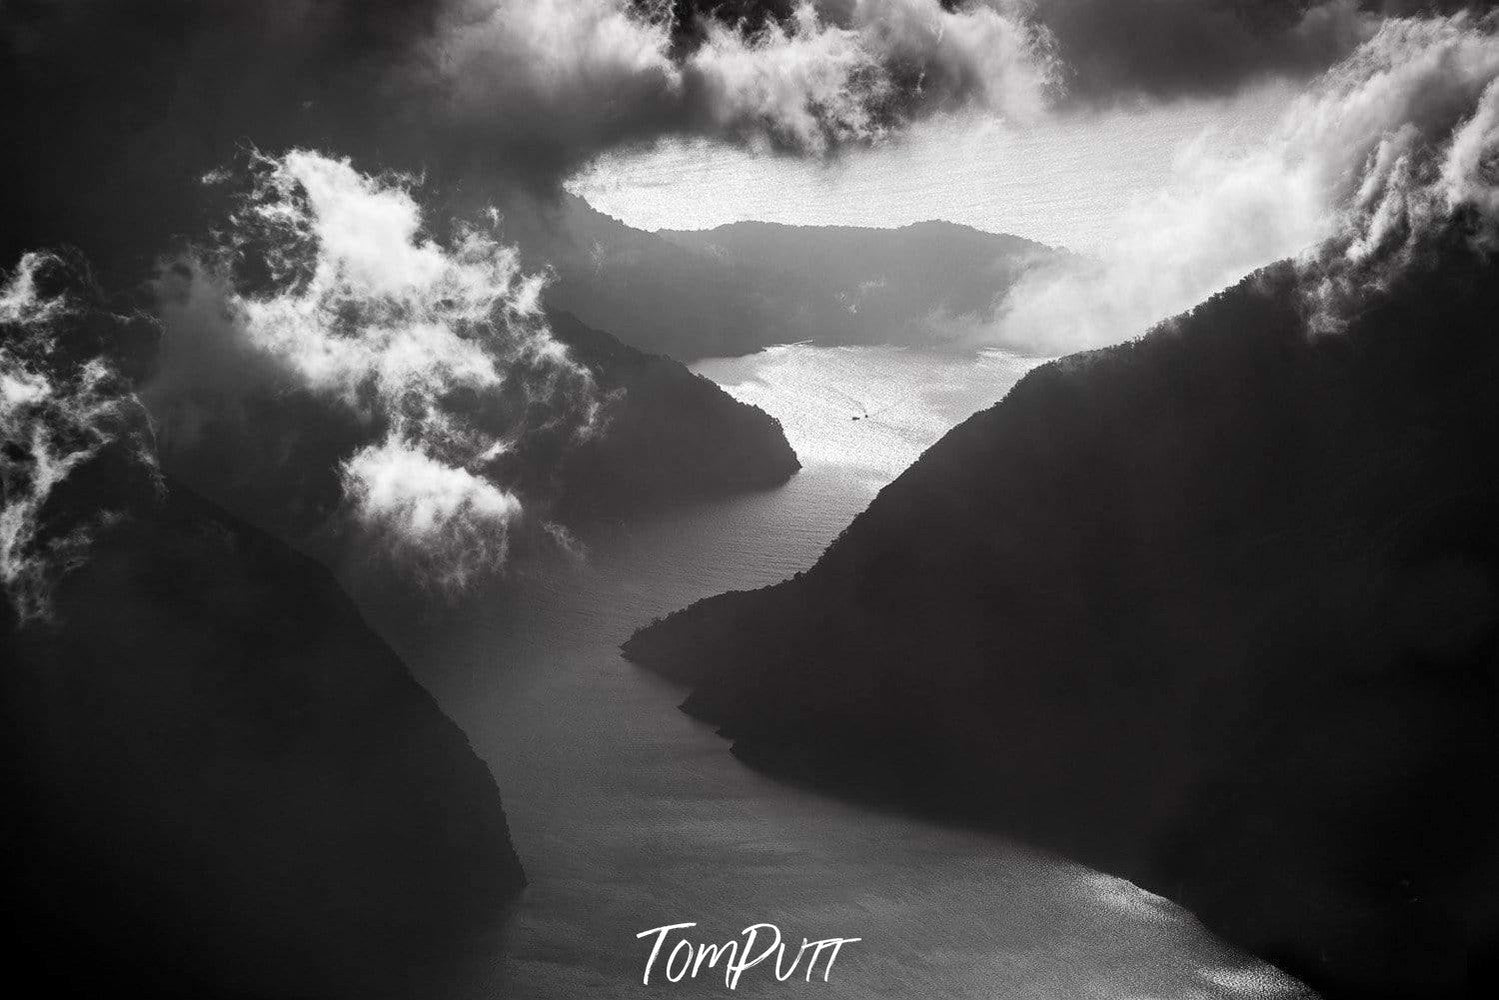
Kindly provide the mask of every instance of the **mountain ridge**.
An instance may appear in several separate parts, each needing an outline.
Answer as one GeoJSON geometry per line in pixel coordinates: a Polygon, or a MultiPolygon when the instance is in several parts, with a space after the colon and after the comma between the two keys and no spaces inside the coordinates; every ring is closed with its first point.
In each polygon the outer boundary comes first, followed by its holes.
{"type": "Polygon", "coordinates": [[[1492,427],[1499,351],[1485,319],[1498,306],[1496,264],[1462,249],[1412,269],[1366,303],[1341,336],[1308,336],[1300,273],[1289,263],[1267,268],[1142,339],[1036,368],[1000,402],[959,425],[884,490],[807,572],[764,590],[709,598],[638,632],[623,646],[626,658],[691,686],[685,709],[720,728],[740,756],[778,774],[1003,829],[1184,902],[1214,931],[1281,966],[1330,997],[1461,997],[1493,978],[1499,816],[1480,791],[1499,762],[1494,649],[1499,649],[1499,571],[1492,427]]]}
{"type": "Polygon", "coordinates": [[[601,212],[573,194],[552,205],[518,202],[503,207],[504,230],[533,264],[553,269],[548,303],[649,352],[666,354],[683,361],[751,353],[776,344],[807,341],[823,345],[899,344],[965,349],[946,327],[954,320],[982,322],[1025,270],[1063,252],[1026,239],[933,220],[892,229],[743,222],[700,231],[641,231],[601,212]],[[726,238],[781,238],[778,244],[726,256],[710,244],[726,238]],[[674,304],[668,312],[656,308],[664,300],[674,304]]]}

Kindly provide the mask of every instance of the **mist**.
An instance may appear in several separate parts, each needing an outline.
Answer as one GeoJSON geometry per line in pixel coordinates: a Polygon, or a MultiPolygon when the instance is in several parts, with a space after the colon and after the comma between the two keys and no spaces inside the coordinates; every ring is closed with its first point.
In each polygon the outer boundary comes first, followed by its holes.
{"type": "MultiPolygon", "coordinates": [[[[1271,262],[1294,256],[1308,269],[1327,269],[1337,257],[1350,264],[1376,254],[1391,261],[1389,242],[1418,243],[1456,213],[1469,208],[1492,220],[1495,188],[1484,158],[1493,152],[1494,81],[1499,74],[1499,42],[1487,22],[1460,13],[1449,17],[1387,21],[1376,34],[1294,99],[1264,140],[1228,157],[1220,155],[1211,130],[1180,149],[1168,184],[1159,192],[1134,200],[1124,213],[1118,237],[1094,255],[1065,258],[1028,271],[997,305],[995,320],[970,327],[974,341],[1034,353],[1054,355],[1130,339],[1271,262]],[[1323,250],[1329,240],[1340,248],[1330,259],[1323,250]]],[[[1357,294],[1346,273],[1338,279],[1343,297],[1357,294]]],[[[1324,327],[1337,321],[1326,314],[1317,323],[1324,327]]]]}

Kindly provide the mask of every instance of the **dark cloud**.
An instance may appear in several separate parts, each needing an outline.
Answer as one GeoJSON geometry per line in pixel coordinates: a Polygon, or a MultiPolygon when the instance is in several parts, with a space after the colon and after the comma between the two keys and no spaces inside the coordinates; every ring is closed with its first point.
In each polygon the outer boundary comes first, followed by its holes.
{"type": "Polygon", "coordinates": [[[298,146],[351,156],[364,168],[421,171],[486,200],[507,186],[546,191],[596,153],[672,135],[703,135],[813,156],[889,136],[912,118],[975,105],[1021,121],[1047,112],[1064,86],[1078,101],[1095,102],[1224,93],[1268,74],[1311,75],[1355,49],[1384,14],[1469,5],[1411,0],[360,0],[115,0],[11,0],[0,7],[0,140],[14,153],[0,162],[0,260],[39,246],[79,244],[107,274],[141,275],[171,236],[198,233],[217,212],[194,181],[250,143],[275,152],[298,146]]]}
{"type": "Polygon", "coordinates": [[[389,71],[414,38],[432,31],[433,4],[414,0],[273,0],[249,5],[230,0],[13,0],[0,7],[0,102],[0,140],[11,153],[0,163],[1,257],[8,260],[35,246],[81,245],[110,278],[117,268],[138,278],[169,237],[193,231],[206,212],[196,197],[201,172],[232,157],[236,144],[252,141],[277,147],[314,134],[351,151],[376,152],[387,128],[373,111],[390,92],[389,71]]]}
{"type": "Polygon", "coordinates": [[[1452,12],[1460,9],[1493,7],[1493,1],[1439,0],[1036,0],[1035,15],[1055,37],[1059,57],[1066,66],[1066,83],[1072,98],[1092,103],[1225,95],[1253,81],[1275,76],[1307,77],[1330,67],[1372,35],[1382,17],[1452,12]]]}
{"type": "Polygon", "coordinates": [[[1092,101],[1110,101],[1125,97],[1172,97],[1229,92],[1254,77],[1278,73],[1308,74],[1333,63],[1356,45],[1365,20],[1355,4],[1340,1],[1314,4],[1289,0],[1044,0],[1039,15],[1053,32],[1068,69],[1069,90],[1077,97],[1092,101]]]}
{"type": "Polygon", "coordinates": [[[79,244],[108,272],[137,276],[171,236],[197,233],[219,207],[205,204],[195,181],[248,143],[275,151],[301,146],[355,157],[362,166],[423,172],[455,184],[552,190],[561,178],[600,151],[672,135],[705,135],[813,155],[886,136],[913,117],[976,104],[1015,116],[1040,113],[1052,78],[1039,37],[1008,4],[945,6],[936,0],[827,0],[798,4],[667,5],[625,0],[269,0],[258,2],[168,0],[17,0],[0,7],[1,141],[17,153],[0,165],[0,202],[5,218],[0,258],[37,246],[79,244]]]}
{"type": "Polygon", "coordinates": [[[570,172],[600,152],[674,135],[709,136],[782,152],[819,155],[888,137],[912,119],[973,106],[1021,121],[1046,114],[1065,88],[1077,101],[1096,102],[1222,93],[1271,73],[1310,75],[1350,52],[1371,33],[1379,15],[1428,4],[1345,0],[392,0],[116,0],[12,0],[0,7],[0,141],[17,153],[0,162],[0,260],[39,246],[78,245],[95,260],[108,284],[139,279],[174,236],[196,236],[223,210],[196,181],[250,143],[273,152],[301,146],[353,157],[361,167],[425,173],[467,210],[512,188],[549,192],[570,172]]]}

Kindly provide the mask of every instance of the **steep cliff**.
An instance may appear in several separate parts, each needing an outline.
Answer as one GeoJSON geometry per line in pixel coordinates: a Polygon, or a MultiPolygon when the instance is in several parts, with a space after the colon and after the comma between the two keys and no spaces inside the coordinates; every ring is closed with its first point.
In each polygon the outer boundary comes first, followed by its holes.
{"type": "Polygon", "coordinates": [[[574,515],[624,513],[660,505],[773,487],[784,482],[801,467],[777,420],[756,407],[740,402],[672,358],[644,353],[580,322],[568,313],[551,316],[552,333],[592,372],[602,391],[617,394],[602,433],[563,454],[559,471],[562,508],[574,515]]]}
{"type": "MultiPolygon", "coordinates": [[[[14,975],[35,977],[52,995],[224,997],[395,997],[440,995],[439,984],[472,935],[498,925],[508,901],[524,884],[493,779],[482,761],[320,565],[172,483],[158,496],[135,476],[132,497],[106,455],[64,480],[47,503],[50,522],[66,524],[68,510],[121,512],[55,590],[50,621],[19,622],[6,610],[0,632],[3,749],[0,785],[6,904],[5,946],[14,975]]],[[[33,460],[16,447],[9,461],[33,460]]]]}
{"type": "Polygon", "coordinates": [[[1036,369],[1001,402],[954,429],[876,499],[809,572],[764,591],[713,597],[638,633],[624,647],[628,658],[694,685],[687,709],[721,726],[742,756],[786,775],[997,826],[1130,878],[1185,904],[1226,938],[1273,960],[1330,996],[1460,997],[1492,984],[1499,933],[1499,807],[1491,791],[1499,768],[1499,456],[1494,433],[1499,412],[1499,264],[1461,250],[1412,268],[1367,300],[1342,334],[1308,333],[1306,289],[1290,264],[1269,268],[1138,341],[1036,369]]]}

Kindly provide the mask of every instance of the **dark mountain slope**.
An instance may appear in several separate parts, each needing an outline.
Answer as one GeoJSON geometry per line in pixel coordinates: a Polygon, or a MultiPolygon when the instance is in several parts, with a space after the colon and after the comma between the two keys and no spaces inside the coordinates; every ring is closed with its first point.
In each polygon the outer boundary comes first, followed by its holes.
{"type": "Polygon", "coordinates": [[[604,393],[623,393],[609,409],[605,432],[565,452],[559,474],[563,511],[574,516],[617,513],[780,485],[801,467],[777,420],[758,408],[734,399],[712,382],[668,357],[643,353],[565,313],[551,315],[551,331],[592,374],[604,393]]]}
{"type": "Polygon", "coordinates": [[[1330,996],[1463,997],[1493,984],[1499,932],[1499,670],[1499,337],[1499,264],[1453,249],[1435,266],[1414,267],[1369,301],[1340,336],[1308,335],[1297,273],[1287,264],[1260,273],[1136,343],[1061,360],[1032,372],[1005,400],[953,430],[875,500],[807,574],[759,592],[713,597],[636,634],[624,648],[630,659],[696,685],[686,706],[734,739],[737,752],[779,772],[998,826],[1130,878],[1189,906],[1226,938],[1275,961],[1330,996]]]}
{"type": "Polygon", "coordinates": [[[5,855],[6,951],[15,976],[35,976],[47,995],[186,997],[430,997],[469,935],[495,925],[523,881],[493,778],[468,744],[320,565],[169,482],[164,500],[138,484],[131,500],[103,459],[76,471],[48,500],[51,523],[67,523],[68,511],[130,510],[97,538],[86,561],[64,579],[55,597],[54,622],[0,623],[4,727],[0,833],[5,855]]]}

